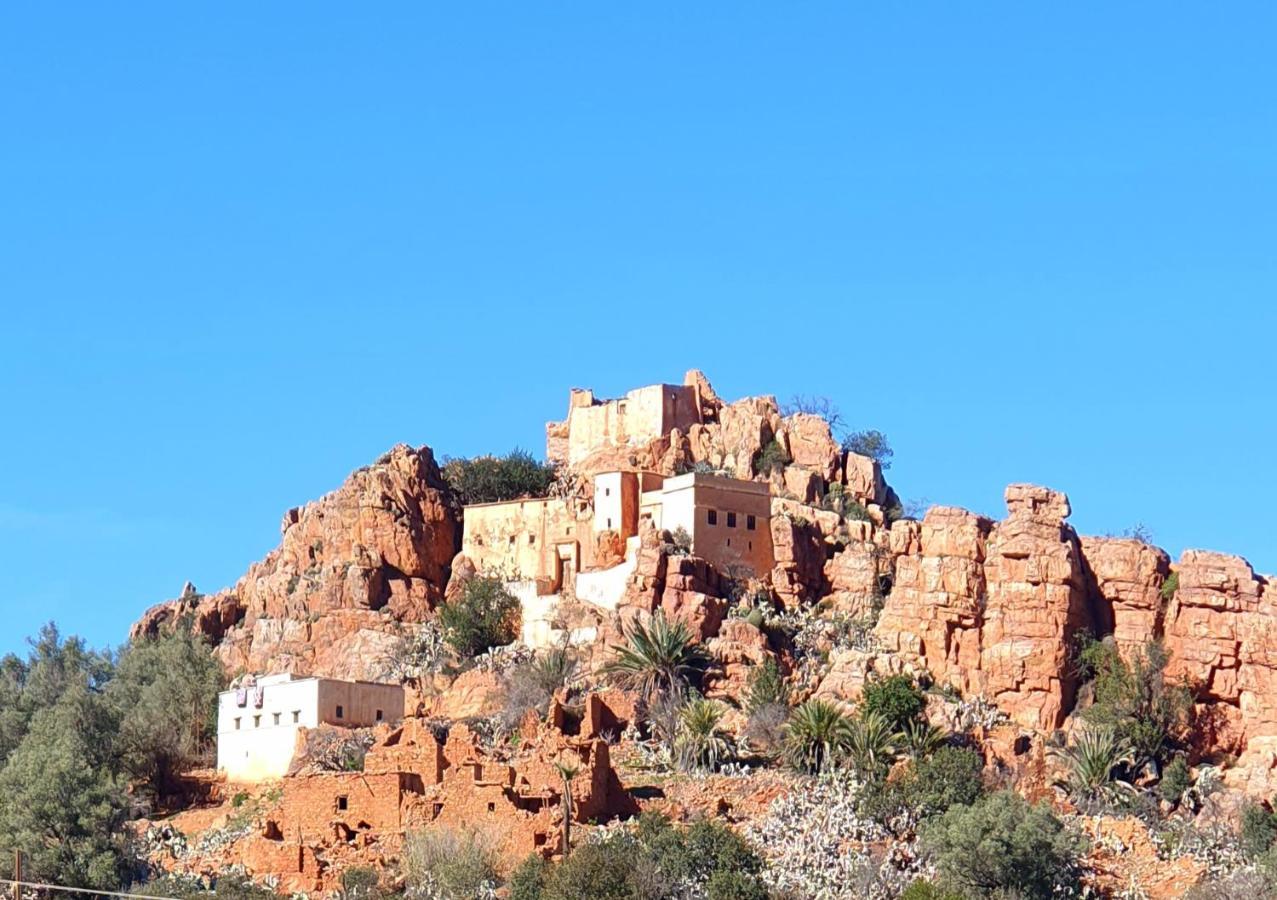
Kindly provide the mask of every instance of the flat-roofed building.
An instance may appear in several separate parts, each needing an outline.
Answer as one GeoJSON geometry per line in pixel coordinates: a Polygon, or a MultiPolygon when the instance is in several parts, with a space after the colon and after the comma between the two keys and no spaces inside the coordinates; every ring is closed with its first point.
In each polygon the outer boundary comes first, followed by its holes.
{"type": "Polygon", "coordinates": [[[296,749],[298,730],[324,724],[354,728],[401,721],[404,710],[404,692],[400,685],[365,682],[352,682],[314,677],[296,677],[288,673],[242,679],[231,689],[218,694],[217,765],[233,781],[253,782],[282,776],[288,771],[296,749]]]}

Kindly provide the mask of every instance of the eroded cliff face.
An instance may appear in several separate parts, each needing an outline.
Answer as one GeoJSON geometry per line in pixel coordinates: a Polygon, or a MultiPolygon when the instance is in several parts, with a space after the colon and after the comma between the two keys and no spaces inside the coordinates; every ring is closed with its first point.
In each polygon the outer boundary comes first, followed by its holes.
{"type": "Polygon", "coordinates": [[[448,580],[450,563],[460,546],[459,511],[449,495],[430,449],[399,445],[369,466],[354,472],[337,491],[284,515],[281,545],[251,567],[233,588],[206,596],[191,593],[147,610],[131,634],[152,634],[189,616],[196,630],[208,636],[229,671],[288,672],[343,678],[375,678],[401,623],[424,621],[442,596],[448,580]]]}

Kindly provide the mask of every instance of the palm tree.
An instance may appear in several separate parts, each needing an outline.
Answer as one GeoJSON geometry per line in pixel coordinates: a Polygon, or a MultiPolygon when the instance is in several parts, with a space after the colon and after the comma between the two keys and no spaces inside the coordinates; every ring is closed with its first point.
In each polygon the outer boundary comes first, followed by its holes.
{"type": "Polygon", "coordinates": [[[795,708],[784,728],[783,754],[789,765],[802,772],[817,773],[830,769],[844,759],[850,747],[851,720],[837,705],[824,700],[811,699],[795,708]]]}
{"type": "Polygon", "coordinates": [[[945,744],[948,739],[947,733],[942,729],[928,722],[915,720],[907,723],[900,734],[901,747],[910,759],[919,760],[929,756],[945,744]]]}
{"type": "Polygon", "coordinates": [[[710,662],[710,658],[703,646],[696,642],[685,624],[677,619],[671,623],[659,609],[646,625],[636,619],[629,628],[621,627],[625,645],[612,647],[616,657],[604,667],[605,674],[611,675],[624,687],[637,691],[648,701],[667,694],[679,694],[690,684],[697,683],[710,662]]]}
{"type": "Polygon", "coordinates": [[[901,735],[895,731],[890,721],[877,711],[867,711],[851,722],[848,738],[848,752],[853,765],[861,775],[877,774],[885,770],[893,759],[898,745],[902,742],[901,735]]]}
{"type": "Polygon", "coordinates": [[[1058,783],[1065,788],[1076,805],[1084,812],[1104,806],[1121,790],[1132,790],[1131,785],[1115,779],[1115,770],[1122,766],[1131,764],[1134,757],[1130,747],[1110,727],[1092,727],[1079,732],[1071,745],[1052,752],[1068,767],[1066,779],[1058,783]]]}
{"type": "Polygon", "coordinates": [[[555,762],[554,766],[563,781],[562,806],[562,837],[563,855],[565,859],[569,856],[571,848],[570,839],[571,820],[574,810],[574,805],[571,787],[571,781],[578,774],[580,766],[567,763],[555,762]]]}
{"type": "Polygon", "coordinates": [[[674,756],[679,768],[688,771],[708,772],[717,770],[720,763],[730,752],[730,745],[727,734],[719,726],[724,712],[718,703],[698,697],[693,697],[686,702],[679,711],[677,736],[674,743],[674,756]]]}

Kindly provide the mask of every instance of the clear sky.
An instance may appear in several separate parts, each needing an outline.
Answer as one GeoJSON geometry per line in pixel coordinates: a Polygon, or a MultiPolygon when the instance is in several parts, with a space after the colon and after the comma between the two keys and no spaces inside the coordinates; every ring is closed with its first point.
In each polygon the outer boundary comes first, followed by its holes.
{"type": "Polygon", "coordinates": [[[276,544],[282,511],[322,494],[396,442],[426,443],[451,456],[524,447],[543,453],[543,422],[563,415],[569,386],[592,386],[605,397],[702,367],[722,395],[817,393],[832,397],[852,424],[885,430],[897,450],[890,478],[902,496],[1002,515],[1003,486],[1026,479],[1068,491],[1079,531],[1117,532],[1142,522],[1174,556],[1186,546],[1228,550],[1274,572],[1277,277],[1277,8],[1273,4],[787,3],[278,3],[9,3],[0,8],[0,574],[0,651],[15,649],[48,618],[98,644],[121,642],[135,616],[191,579],[205,592],[227,585],[276,544]]]}

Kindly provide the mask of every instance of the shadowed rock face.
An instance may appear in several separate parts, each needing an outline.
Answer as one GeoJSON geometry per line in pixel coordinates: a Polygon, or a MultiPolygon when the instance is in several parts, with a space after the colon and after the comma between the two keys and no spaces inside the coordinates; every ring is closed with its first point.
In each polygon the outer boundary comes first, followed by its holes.
{"type": "Polygon", "coordinates": [[[196,631],[208,637],[229,670],[286,671],[346,678],[374,678],[399,623],[424,621],[443,594],[451,561],[460,546],[460,519],[429,448],[399,445],[374,463],[353,473],[337,491],[284,515],[281,545],[249,569],[234,587],[206,597],[188,591],[182,598],[152,607],[133,628],[132,635],[155,633],[188,617],[196,631]]]}

